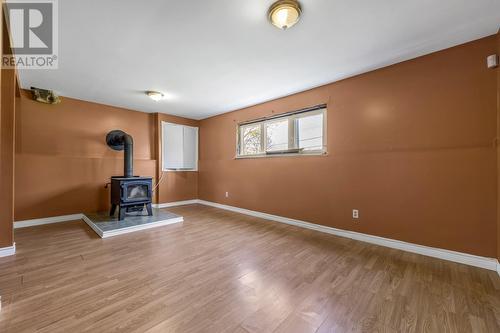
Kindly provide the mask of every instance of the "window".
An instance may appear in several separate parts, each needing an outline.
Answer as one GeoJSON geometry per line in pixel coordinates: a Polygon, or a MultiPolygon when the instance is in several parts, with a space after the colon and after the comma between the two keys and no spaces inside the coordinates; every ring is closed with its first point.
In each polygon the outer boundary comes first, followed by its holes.
{"type": "Polygon", "coordinates": [[[263,141],[261,140],[262,128],[263,127],[259,124],[255,125],[251,125],[243,126],[240,129],[240,133],[241,137],[240,139],[242,143],[242,149],[241,151],[243,155],[251,155],[258,154],[262,149],[262,145],[263,141]]]}
{"type": "Polygon", "coordinates": [[[289,144],[289,120],[285,118],[286,119],[279,119],[274,121],[270,121],[265,123],[266,143],[266,151],[283,151],[287,150],[291,148],[289,144]]]}
{"type": "Polygon", "coordinates": [[[170,123],[162,122],[162,170],[165,171],[171,170],[186,171],[197,171],[198,165],[198,128],[170,123]]]}
{"type": "Polygon", "coordinates": [[[324,154],[326,151],[326,105],[323,105],[289,113],[265,119],[243,123],[238,126],[238,138],[237,157],[257,157],[284,154],[324,154]]]}
{"type": "Polygon", "coordinates": [[[323,147],[323,113],[314,115],[299,117],[296,120],[298,147],[305,150],[321,150],[323,147]]]}

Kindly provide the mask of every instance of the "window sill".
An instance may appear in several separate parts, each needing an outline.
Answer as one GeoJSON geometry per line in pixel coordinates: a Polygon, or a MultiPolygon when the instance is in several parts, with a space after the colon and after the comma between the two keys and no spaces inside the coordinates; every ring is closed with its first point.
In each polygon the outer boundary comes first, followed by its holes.
{"type": "Polygon", "coordinates": [[[328,152],[311,152],[309,153],[295,153],[273,154],[269,154],[249,155],[245,155],[237,156],[233,159],[239,160],[240,159],[250,159],[269,158],[290,157],[299,157],[316,156],[316,157],[320,156],[324,156],[324,157],[328,156],[328,152]]]}
{"type": "Polygon", "coordinates": [[[199,170],[197,169],[162,169],[163,172],[196,172],[199,170]]]}

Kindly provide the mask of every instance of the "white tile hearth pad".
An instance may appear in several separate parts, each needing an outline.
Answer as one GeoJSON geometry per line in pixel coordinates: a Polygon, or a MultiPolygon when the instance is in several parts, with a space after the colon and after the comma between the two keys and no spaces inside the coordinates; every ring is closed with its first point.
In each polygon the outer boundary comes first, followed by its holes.
{"type": "Polygon", "coordinates": [[[171,224],[183,222],[183,217],[169,212],[163,209],[159,209],[153,208],[153,216],[148,216],[145,210],[142,212],[128,214],[124,220],[118,221],[116,217],[110,217],[109,213],[105,212],[89,214],[84,214],[84,220],[101,238],[105,238],[146,229],[163,226],[171,224]]]}

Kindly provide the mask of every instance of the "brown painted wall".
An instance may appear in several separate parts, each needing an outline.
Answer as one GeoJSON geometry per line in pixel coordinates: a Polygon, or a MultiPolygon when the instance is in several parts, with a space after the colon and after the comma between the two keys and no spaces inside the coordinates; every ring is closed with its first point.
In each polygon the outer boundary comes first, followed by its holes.
{"type": "MultiPolygon", "coordinates": [[[[158,203],[166,203],[178,201],[189,200],[198,198],[198,172],[172,172],[164,172],[159,187],[156,192],[156,199],[158,203]]],[[[167,122],[190,126],[199,127],[199,121],[189,119],[163,114],[156,114],[155,118],[157,138],[156,142],[157,170],[157,178],[160,179],[162,171],[161,136],[162,138],[161,122],[167,122]]]]}
{"type": "MultiPolygon", "coordinates": [[[[497,188],[497,257],[500,261],[500,141],[499,143],[500,137],[500,68],[496,68],[497,76],[497,135],[497,183],[498,181],[497,188]]],[[[497,55],[500,55],[500,29],[496,36],[497,44],[497,55]]]]}
{"type": "Polygon", "coordinates": [[[496,52],[496,36],[480,40],[291,96],[201,121],[199,195],[202,199],[307,221],[319,224],[436,247],[492,257],[497,255],[496,232],[496,154],[493,141],[496,135],[496,73],[485,67],[485,56],[496,52]],[[328,157],[282,157],[235,160],[235,130],[238,122],[328,102],[328,157]],[[351,209],[359,209],[361,218],[355,223],[351,218],[351,209]],[[230,192],[230,198],[223,197],[225,190],[230,192]]]}
{"type": "MultiPolygon", "coordinates": [[[[2,68],[0,71],[0,248],[12,246],[13,242],[14,194],[14,185],[13,181],[14,177],[14,130],[16,102],[16,74],[15,69],[10,69],[2,68]]],[[[5,22],[2,13],[2,6],[0,6],[0,45],[2,45],[2,55],[10,52],[9,38],[5,22]]]]}
{"type": "Polygon", "coordinates": [[[0,169],[1,171],[0,184],[0,248],[11,246],[13,242],[14,201],[14,129],[16,102],[15,94],[16,88],[16,77],[15,70],[11,69],[2,69],[1,78],[1,118],[0,122],[1,126],[0,131],[0,169]]]}
{"type": "Polygon", "coordinates": [[[104,187],[110,176],[123,174],[123,153],[111,150],[105,145],[105,136],[109,130],[121,129],[134,136],[134,165],[136,174],[155,176],[154,141],[154,115],[67,98],[63,98],[62,103],[57,105],[47,105],[32,101],[29,97],[29,92],[23,92],[16,120],[16,174],[15,221],[20,220],[102,210],[108,209],[109,193],[104,187]]]}
{"type": "MultiPolygon", "coordinates": [[[[157,158],[159,151],[158,122],[162,120],[189,125],[197,125],[196,121],[173,116],[150,114],[63,97],[62,103],[57,105],[47,105],[32,101],[29,92],[24,91],[21,99],[16,124],[16,178],[15,221],[86,212],[91,212],[107,210],[109,206],[109,190],[104,188],[104,184],[109,181],[110,176],[123,174],[123,153],[111,150],[105,145],[105,136],[111,129],[122,129],[134,137],[134,173],[140,175],[157,177],[157,158]]],[[[156,192],[160,203],[197,198],[197,173],[167,173],[156,192]]]]}

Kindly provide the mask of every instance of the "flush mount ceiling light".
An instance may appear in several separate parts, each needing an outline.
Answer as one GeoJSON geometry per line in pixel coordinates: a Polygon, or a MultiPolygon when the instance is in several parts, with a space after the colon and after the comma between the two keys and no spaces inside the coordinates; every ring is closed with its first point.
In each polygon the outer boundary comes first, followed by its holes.
{"type": "Polygon", "coordinates": [[[149,97],[153,100],[157,102],[165,98],[165,95],[163,93],[156,91],[147,91],[146,93],[148,97],[149,97]]]}
{"type": "Polygon", "coordinates": [[[270,20],[272,24],[279,28],[284,30],[289,28],[296,24],[300,18],[302,10],[300,5],[298,1],[294,0],[279,0],[270,7],[268,15],[270,20]]]}

